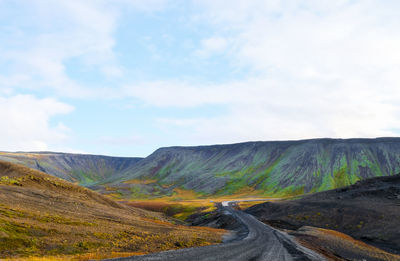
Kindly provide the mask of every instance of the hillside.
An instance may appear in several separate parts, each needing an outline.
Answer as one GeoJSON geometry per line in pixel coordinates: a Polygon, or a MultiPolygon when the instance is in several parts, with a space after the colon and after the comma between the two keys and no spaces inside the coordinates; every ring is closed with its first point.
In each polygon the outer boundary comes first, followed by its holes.
{"type": "Polygon", "coordinates": [[[292,141],[249,142],[236,144],[190,147],[174,147],[160,148],[146,158],[127,158],[57,153],[0,153],[0,159],[23,164],[101,192],[122,199],[131,199],[161,197],[178,197],[190,195],[194,198],[199,197],[213,197],[239,195],[274,196],[280,197],[322,191],[345,186],[370,177],[391,175],[400,172],[400,138],[380,138],[376,139],[319,139],[292,141]]]}
{"type": "Polygon", "coordinates": [[[172,147],[159,149],[149,156],[131,167],[109,178],[105,187],[124,197],[139,197],[169,195],[177,188],[192,190],[199,196],[220,196],[236,194],[249,194],[282,196],[321,191],[345,186],[367,178],[392,174],[400,172],[400,138],[379,138],[377,139],[320,139],[293,141],[252,142],[238,144],[192,147],[172,147]]]}
{"type": "MultiPolygon", "coordinates": [[[[383,249],[400,255],[400,175],[385,177],[378,177],[360,181],[353,185],[333,190],[308,195],[296,200],[292,200],[262,203],[251,207],[245,211],[255,216],[264,222],[277,227],[288,229],[297,231],[293,234],[305,240],[318,238],[320,236],[315,229],[305,228],[300,227],[309,226],[334,230],[350,235],[354,238],[383,249]]],[[[329,247],[336,247],[319,242],[317,245],[329,247]]],[[[400,260],[400,256],[394,260],[400,260]]],[[[352,261],[355,257],[349,257],[352,261]]]]}
{"type": "Polygon", "coordinates": [[[36,153],[20,153],[0,152],[0,160],[2,160],[24,165],[31,168],[36,169],[71,182],[76,182],[84,186],[89,186],[89,185],[105,179],[124,171],[130,168],[142,159],[140,158],[114,157],[93,155],[61,153],[47,152],[36,153]]]}
{"type": "Polygon", "coordinates": [[[160,250],[175,249],[184,247],[206,245],[220,241],[222,231],[174,225],[168,222],[162,215],[134,208],[116,202],[97,193],[38,171],[16,164],[0,161],[0,255],[2,259],[7,257],[19,260],[24,257],[33,256],[58,256],[69,257],[78,255],[83,260],[116,256],[155,252],[160,250]]]}

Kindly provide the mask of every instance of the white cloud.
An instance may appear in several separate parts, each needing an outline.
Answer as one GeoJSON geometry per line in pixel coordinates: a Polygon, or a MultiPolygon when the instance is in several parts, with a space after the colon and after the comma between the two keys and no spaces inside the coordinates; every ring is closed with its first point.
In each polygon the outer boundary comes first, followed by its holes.
{"type": "Polygon", "coordinates": [[[79,58],[88,66],[97,66],[101,68],[104,64],[109,68],[115,61],[112,50],[114,44],[113,33],[115,26],[115,15],[112,9],[107,9],[101,1],[94,2],[84,1],[64,1],[58,2],[43,0],[44,1],[19,2],[21,12],[25,17],[11,24],[12,29],[4,33],[3,38],[9,40],[3,42],[0,46],[3,51],[0,57],[4,64],[8,64],[7,73],[3,77],[9,79],[19,79],[19,82],[11,81],[3,82],[3,86],[21,89],[31,89],[46,88],[55,89],[59,94],[77,97],[87,95],[88,91],[69,76],[66,71],[65,63],[74,58],[79,58]],[[31,30],[24,30],[28,22],[31,30]]]}
{"type": "Polygon", "coordinates": [[[68,129],[60,122],[53,124],[50,123],[51,118],[57,115],[69,113],[74,109],[71,106],[51,98],[39,99],[30,95],[17,95],[10,97],[0,97],[0,117],[2,121],[2,126],[0,129],[0,150],[6,150],[10,151],[19,150],[46,150],[53,147],[67,139],[68,129]]]}
{"type": "Polygon", "coordinates": [[[267,79],[261,79],[229,85],[218,85],[194,88],[190,87],[180,90],[178,85],[162,85],[163,90],[159,91],[160,85],[154,88],[147,86],[147,94],[159,93],[161,96],[139,96],[144,100],[153,105],[162,107],[179,106],[189,107],[210,104],[226,104],[229,113],[208,118],[165,118],[159,119],[159,123],[188,129],[187,133],[194,141],[202,143],[229,142],[252,140],[281,139],[294,139],[318,137],[361,137],[392,136],[396,134],[389,130],[397,125],[400,109],[398,105],[388,103],[385,95],[380,95],[360,89],[359,93],[347,89],[338,90],[332,85],[325,88],[312,84],[292,86],[286,86],[279,82],[275,82],[267,79]]]}
{"type": "Polygon", "coordinates": [[[191,107],[212,104],[226,105],[228,113],[210,118],[161,118],[159,122],[188,128],[187,134],[200,143],[231,142],[243,140],[291,139],[318,137],[361,137],[394,136],[400,120],[400,34],[400,18],[397,13],[400,8],[399,2],[365,1],[241,1],[221,1],[199,1],[198,5],[204,10],[202,22],[207,22],[220,34],[212,33],[216,39],[229,38],[229,50],[222,44],[211,44],[209,48],[228,52],[231,64],[250,71],[253,76],[243,80],[221,84],[208,84],[174,81],[154,82],[125,88],[128,94],[155,106],[166,107],[191,107]]]}
{"type": "MultiPolygon", "coordinates": [[[[128,8],[148,12],[164,8],[167,2],[162,0],[146,1],[121,0],[115,1],[60,1],[16,1],[25,19],[13,19],[8,28],[0,30],[0,98],[0,115],[11,123],[0,131],[0,143],[7,149],[44,149],[66,138],[67,131],[63,125],[53,125],[49,123],[52,116],[69,112],[72,108],[56,100],[16,95],[22,89],[30,91],[39,89],[54,90],[59,97],[70,96],[74,97],[118,99],[126,97],[136,98],[151,106],[180,108],[219,105],[225,108],[211,117],[161,117],[157,123],[169,126],[178,126],[195,143],[234,142],[244,140],[289,139],[319,137],[364,137],[397,135],[392,130],[399,129],[400,115],[400,15],[400,1],[357,0],[317,0],[295,1],[285,0],[255,1],[235,0],[230,1],[206,0],[197,1],[194,10],[200,10],[189,26],[201,25],[193,30],[207,28],[206,37],[195,44],[196,38],[190,39],[190,48],[200,46],[189,59],[223,56],[221,63],[228,61],[227,67],[249,76],[219,84],[209,78],[207,83],[181,79],[165,80],[153,77],[153,81],[111,87],[101,86],[82,86],[68,71],[78,63],[107,77],[119,85],[130,68],[122,68],[114,52],[116,30],[121,14],[128,8]],[[31,128],[23,129],[25,121],[31,128]]],[[[103,137],[103,143],[120,144],[128,141],[135,142],[137,137],[118,139],[103,137]]],[[[151,49],[154,45],[150,40],[147,47],[151,49]]]]}
{"type": "Polygon", "coordinates": [[[225,90],[217,86],[211,85],[207,86],[199,84],[197,85],[179,81],[156,81],[154,82],[147,82],[139,84],[127,85],[122,88],[119,93],[122,95],[129,97],[136,97],[149,104],[161,107],[193,107],[207,104],[226,103],[236,98],[232,96],[227,97],[224,92],[225,90]]]}
{"type": "Polygon", "coordinates": [[[67,69],[75,68],[76,66],[85,67],[89,70],[96,70],[106,77],[121,78],[124,74],[124,70],[118,62],[113,49],[115,45],[115,33],[118,21],[123,11],[130,9],[148,12],[162,8],[165,4],[165,0],[158,0],[146,1],[142,0],[132,1],[119,0],[110,2],[105,0],[91,1],[70,0],[64,1],[40,0],[36,1],[18,1],[9,8],[5,2],[1,7],[13,15],[16,7],[19,11],[15,14],[24,16],[15,20],[11,15],[7,30],[0,31],[0,37],[5,40],[0,42],[0,66],[6,67],[0,74],[0,82],[3,88],[24,89],[34,90],[41,89],[54,90],[57,95],[73,97],[89,97],[98,96],[97,86],[86,86],[80,83],[75,77],[70,75],[67,69]],[[72,61],[73,65],[66,65],[72,61]]]}
{"type": "Polygon", "coordinates": [[[220,37],[216,36],[218,37],[212,37],[204,39],[201,41],[201,45],[200,49],[196,50],[195,53],[196,56],[205,57],[207,57],[213,54],[217,54],[222,52],[226,50],[228,43],[227,39],[220,37]]]}

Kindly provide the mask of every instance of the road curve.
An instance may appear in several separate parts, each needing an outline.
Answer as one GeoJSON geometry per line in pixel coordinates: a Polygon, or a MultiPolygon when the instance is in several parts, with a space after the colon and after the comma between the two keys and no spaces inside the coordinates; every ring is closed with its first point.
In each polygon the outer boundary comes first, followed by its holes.
{"type": "Polygon", "coordinates": [[[216,260],[231,260],[235,261],[258,260],[274,261],[283,260],[308,260],[317,261],[325,260],[322,256],[296,243],[290,236],[271,227],[259,221],[254,217],[241,211],[236,210],[231,207],[232,202],[223,202],[222,206],[219,210],[233,216],[247,227],[248,233],[246,237],[238,241],[208,246],[167,251],[147,255],[128,257],[124,258],[108,259],[115,261],[142,261],[169,260],[180,261],[197,260],[201,261],[216,260]]]}

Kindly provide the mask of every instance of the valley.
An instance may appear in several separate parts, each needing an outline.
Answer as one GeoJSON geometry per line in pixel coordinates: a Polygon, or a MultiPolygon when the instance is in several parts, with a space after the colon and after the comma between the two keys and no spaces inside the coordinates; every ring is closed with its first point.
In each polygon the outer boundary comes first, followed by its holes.
{"type": "Polygon", "coordinates": [[[358,0],[257,0],[253,1],[239,0],[0,0],[0,204],[0,261],[369,261],[400,261],[400,1],[358,0]]]}
{"type": "Polygon", "coordinates": [[[323,261],[326,259],[317,253],[302,246],[283,233],[259,221],[252,216],[241,211],[232,208],[232,203],[228,201],[219,205],[217,212],[228,216],[236,223],[240,230],[244,230],[243,235],[237,234],[227,242],[217,245],[163,252],[147,255],[114,259],[121,261],[159,260],[174,261],[199,260],[205,261],[210,260],[230,260],[234,261],[249,260],[262,260],[266,261],[285,260],[298,260],[323,261]]]}
{"type": "MultiPolygon", "coordinates": [[[[399,201],[400,145],[400,138],[380,138],[376,139],[320,139],[293,141],[252,142],[224,145],[161,148],[145,158],[116,157],[48,152],[0,152],[0,256],[15,260],[48,257],[70,260],[100,259],[148,254],[158,258],[164,254],[150,254],[166,250],[186,248],[170,255],[176,259],[180,252],[189,257],[207,251],[191,247],[214,245],[209,247],[216,256],[228,254],[231,242],[248,254],[243,260],[252,256],[251,251],[257,252],[254,258],[265,256],[260,242],[266,241],[265,234],[283,252],[288,251],[287,260],[293,260],[292,249],[304,248],[329,260],[344,260],[365,257],[369,260],[399,260],[399,237],[397,220],[400,220],[399,201]],[[254,225],[263,231],[259,239],[243,240],[249,232],[239,221],[249,214],[265,224],[254,225]],[[290,239],[275,238],[274,230],[288,234],[290,239]],[[249,241],[259,242],[256,248],[249,247],[249,241]]],[[[143,260],[139,257],[131,260],[143,260]]]]}

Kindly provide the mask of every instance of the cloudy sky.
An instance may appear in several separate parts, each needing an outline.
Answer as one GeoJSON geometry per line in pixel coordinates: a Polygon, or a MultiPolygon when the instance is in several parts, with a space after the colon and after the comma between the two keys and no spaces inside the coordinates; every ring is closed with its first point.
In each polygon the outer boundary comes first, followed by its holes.
{"type": "Polygon", "coordinates": [[[174,145],[192,145],[239,142],[253,140],[278,140],[323,137],[359,137],[400,136],[400,1],[383,0],[228,0],[171,1],[165,0],[71,0],[65,1],[43,0],[0,0],[0,150],[48,150],[130,156],[146,156],[158,147],[174,145]]]}

